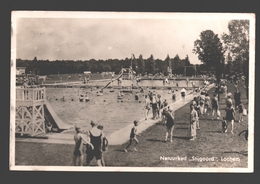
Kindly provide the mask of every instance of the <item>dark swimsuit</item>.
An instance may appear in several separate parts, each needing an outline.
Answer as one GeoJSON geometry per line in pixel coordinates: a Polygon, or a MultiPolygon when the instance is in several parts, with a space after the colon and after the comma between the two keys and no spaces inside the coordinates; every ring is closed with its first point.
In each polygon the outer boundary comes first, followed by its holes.
{"type": "Polygon", "coordinates": [[[90,148],[87,155],[87,160],[92,160],[95,156],[96,160],[97,160],[102,158],[101,143],[102,133],[98,136],[97,137],[92,135],[91,131],[90,134],[90,140],[92,141],[90,141],[94,147],[94,150],[90,150],[90,148]]]}

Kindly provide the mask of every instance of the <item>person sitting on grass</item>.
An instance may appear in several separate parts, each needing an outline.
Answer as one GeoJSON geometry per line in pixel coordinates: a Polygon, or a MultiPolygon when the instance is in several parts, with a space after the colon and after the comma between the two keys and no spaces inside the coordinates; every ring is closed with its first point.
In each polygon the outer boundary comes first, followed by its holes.
{"type": "Polygon", "coordinates": [[[84,144],[90,145],[92,149],[94,148],[92,144],[86,139],[84,137],[81,131],[81,128],[76,126],[75,126],[76,134],[74,136],[75,145],[73,155],[73,165],[76,166],[76,161],[78,157],[79,159],[79,165],[82,166],[83,166],[84,154],[84,144]]]}
{"type": "Polygon", "coordinates": [[[167,142],[169,134],[170,136],[170,142],[172,142],[172,137],[174,126],[174,117],[172,109],[168,106],[168,109],[166,108],[165,107],[162,113],[163,117],[164,115],[166,119],[165,123],[166,127],[166,129],[165,142],[167,142]]]}
{"type": "Polygon", "coordinates": [[[128,149],[132,144],[134,140],[136,144],[134,145],[133,150],[136,151],[137,151],[136,147],[139,142],[137,138],[137,136],[142,136],[139,134],[137,134],[137,126],[139,125],[139,121],[136,120],[132,123],[134,123],[134,126],[131,130],[130,135],[130,139],[129,143],[125,149],[123,150],[126,152],[128,152],[127,148],[128,149]]]}
{"type": "Polygon", "coordinates": [[[222,124],[222,133],[226,133],[227,131],[228,125],[225,117],[223,117],[222,124]]]}

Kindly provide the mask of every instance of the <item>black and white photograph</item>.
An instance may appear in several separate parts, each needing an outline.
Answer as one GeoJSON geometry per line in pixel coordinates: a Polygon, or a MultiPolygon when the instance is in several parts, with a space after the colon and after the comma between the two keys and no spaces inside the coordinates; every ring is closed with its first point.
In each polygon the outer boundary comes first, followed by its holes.
{"type": "Polygon", "coordinates": [[[166,172],[175,172],[254,173],[254,141],[255,69],[255,13],[201,13],[127,12],[19,11],[13,11],[11,27],[11,51],[10,148],[10,170],[25,171],[59,171],[166,172]]]}

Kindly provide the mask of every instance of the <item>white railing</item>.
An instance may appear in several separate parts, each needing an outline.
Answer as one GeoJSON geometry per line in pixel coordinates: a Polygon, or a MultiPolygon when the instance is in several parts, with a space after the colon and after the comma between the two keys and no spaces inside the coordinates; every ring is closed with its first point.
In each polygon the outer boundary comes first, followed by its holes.
{"type": "Polygon", "coordinates": [[[31,101],[35,102],[40,101],[44,101],[46,94],[45,96],[46,92],[45,94],[45,88],[16,88],[16,101],[31,101]]]}

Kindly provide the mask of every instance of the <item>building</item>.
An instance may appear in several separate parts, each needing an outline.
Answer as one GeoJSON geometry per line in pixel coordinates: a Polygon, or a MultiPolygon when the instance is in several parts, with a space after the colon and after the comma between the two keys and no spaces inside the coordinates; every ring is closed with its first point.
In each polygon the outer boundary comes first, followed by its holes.
{"type": "Polygon", "coordinates": [[[26,73],[25,71],[26,67],[16,67],[16,75],[22,75],[26,73]]]}

